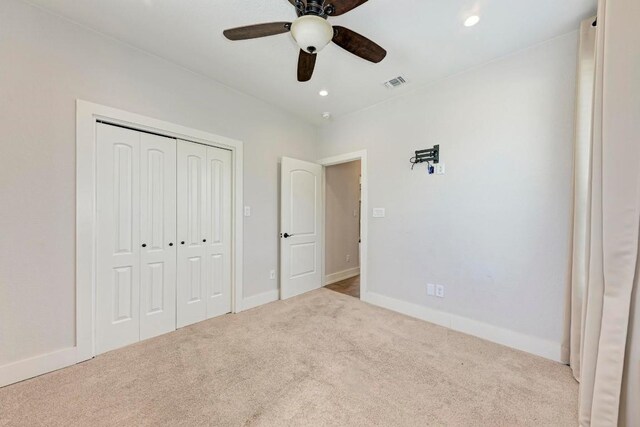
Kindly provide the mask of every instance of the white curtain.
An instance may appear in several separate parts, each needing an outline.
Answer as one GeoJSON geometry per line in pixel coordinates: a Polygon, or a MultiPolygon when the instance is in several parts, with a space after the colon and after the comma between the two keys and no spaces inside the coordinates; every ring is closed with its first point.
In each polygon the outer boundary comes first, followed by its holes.
{"type": "Polygon", "coordinates": [[[582,26],[580,71],[585,73],[579,79],[578,106],[576,123],[575,212],[571,324],[571,363],[580,385],[579,423],[583,426],[640,426],[640,311],[640,263],[638,258],[640,234],[640,31],[637,24],[640,20],[640,0],[600,0],[595,38],[595,79],[593,83],[592,107],[583,99],[588,98],[590,53],[585,45],[591,43],[592,31],[582,26]],[[592,117],[588,121],[588,109],[592,117]]]}
{"type": "Polygon", "coordinates": [[[584,312],[584,296],[586,292],[589,262],[590,200],[591,187],[590,183],[592,130],[593,98],[595,78],[595,66],[596,18],[592,17],[581,23],[578,62],[576,115],[575,128],[574,173],[574,211],[571,303],[570,364],[576,379],[579,380],[580,368],[580,353],[584,312]]]}

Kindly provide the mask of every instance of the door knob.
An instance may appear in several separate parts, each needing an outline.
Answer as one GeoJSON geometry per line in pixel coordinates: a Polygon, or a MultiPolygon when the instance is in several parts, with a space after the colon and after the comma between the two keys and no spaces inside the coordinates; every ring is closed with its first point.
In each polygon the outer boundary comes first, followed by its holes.
{"type": "Polygon", "coordinates": [[[206,239],[203,239],[203,242],[206,242],[206,239]]]}
{"type": "Polygon", "coordinates": [[[169,246],[173,246],[173,243],[169,243],[169,246]]]}
{"type": "Polygon", "coordinates": [[[143,243],[142,246],[144,249],[147,245],[143,243]]]}
{"type": "Polygon", "coordinates": [[[185,243],[185,241],[181,241],[181,244],[184,245],[185,243]]]}
{"type": "Polygon", "coordinates": [[[294,235],[292,234],[284,233],[283,237],[286,238],[293,237],[294,235]]]}

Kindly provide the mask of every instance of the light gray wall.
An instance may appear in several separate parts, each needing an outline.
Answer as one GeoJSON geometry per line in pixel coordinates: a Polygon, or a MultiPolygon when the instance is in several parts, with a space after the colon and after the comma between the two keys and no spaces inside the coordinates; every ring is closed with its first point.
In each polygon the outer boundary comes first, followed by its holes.
{"type": "Polygon", "coordinates": [[[577,40],[577,33],[572,33],[414,91],[410,94],[336,120],[321,130],[322,157],[368,149],[369,208],[386,207],[386,218],[372,218],[369,211],[369,291],[535,337],[560,345],[563,341],[565,297],[569,268],[572,185],[572,158],[577,40]],[[431,147],[439,143],[447,174],[429,176],[424,165],[411,170],[409,160],[415,150],[431,147]],[[445,299],[427,297],[426,283],[445,285],[445,299]]]}
{"type": "MultiPolygon", "coordinates": [[[[252,216],[244,220],[244,281],[245,297],[276,289],[277,282],[269,279],[269,270],[277,268],[278,228],[278,158],[283,155],[309,160],[317,159],[317,129],[269,105],[172,64],[14,0],[1,0],[0,5],[0,127],[3,142],[0,168],[0,365],[72,346],[75,341],[75,243],[75,100],[79,98],[240,140],[245,141],[244,186],[245,204],[252,206],[252,216]]],[[[173,36],[168,28],[167,37],[173,36]]]]}
{"type": "Polygon", "coordinates": [[[359,239],[360,229],[359,218],[360,184],[361,163],[359,160],[327,167],[325,171],[326,180],[325,195],[325,275],[336,273],[359,267],[359,239]],[[350,262],[345,261],[348,254],[350,258],[350,262]]]}

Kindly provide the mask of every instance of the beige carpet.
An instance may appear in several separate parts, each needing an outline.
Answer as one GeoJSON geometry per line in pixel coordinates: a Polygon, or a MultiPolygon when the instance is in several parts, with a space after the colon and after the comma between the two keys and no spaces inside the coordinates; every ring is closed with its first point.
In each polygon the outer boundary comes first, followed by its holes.
{"type": "Polygon", "coordinates": [[[305,425],[415,426],[436,425],[476,426],[577,426],[577,387],[568,367],[366,304],[352,297],[322,289],[284,302],[277,302],[237,315],[228,315],[97,357],[93,360],[34,379],[0,389],[0,426],[75,425],[183,425],[262,426],[305,425]]]}

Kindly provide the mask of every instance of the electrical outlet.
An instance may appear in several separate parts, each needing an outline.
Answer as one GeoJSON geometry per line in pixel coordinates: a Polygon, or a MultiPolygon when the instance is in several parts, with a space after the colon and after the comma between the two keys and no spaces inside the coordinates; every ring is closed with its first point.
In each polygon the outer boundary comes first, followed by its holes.
{"type": "Polygon", "coordinates": [[[440,163],[436,164],[436,174],[439,175],[444,175],[445,173],[445,164],[443,163],[440,163]]]}
{"type": "Polygon", "coordinates": [[[273,280],[276,278],[276,270],[271,270],[270,273],[270,279],[273,280]]]}
{"type": "Polygon", "coordinates": [[[350,262],[351,258],[351,257],[348,253],[345,258],[347,263],[350,262]]]}
{"type": "Polygon", "coordinates": [[[428,283],[430,284],[427,284],[427,295],[430,296],[435,296],[435,286],[436,285],[428,283]]]}
{"type": "Polygon", "coordinates": [[[244,216],[246,217],[250,217],[251,215],[251,207],[249,206],[245,206],[244,209],[244,216]]]}
{"type": "Polygon", "coordinates": [[[444,298],[444,286],[442,285],[436,285],[436,296],[440,298],[444,298]]]}

